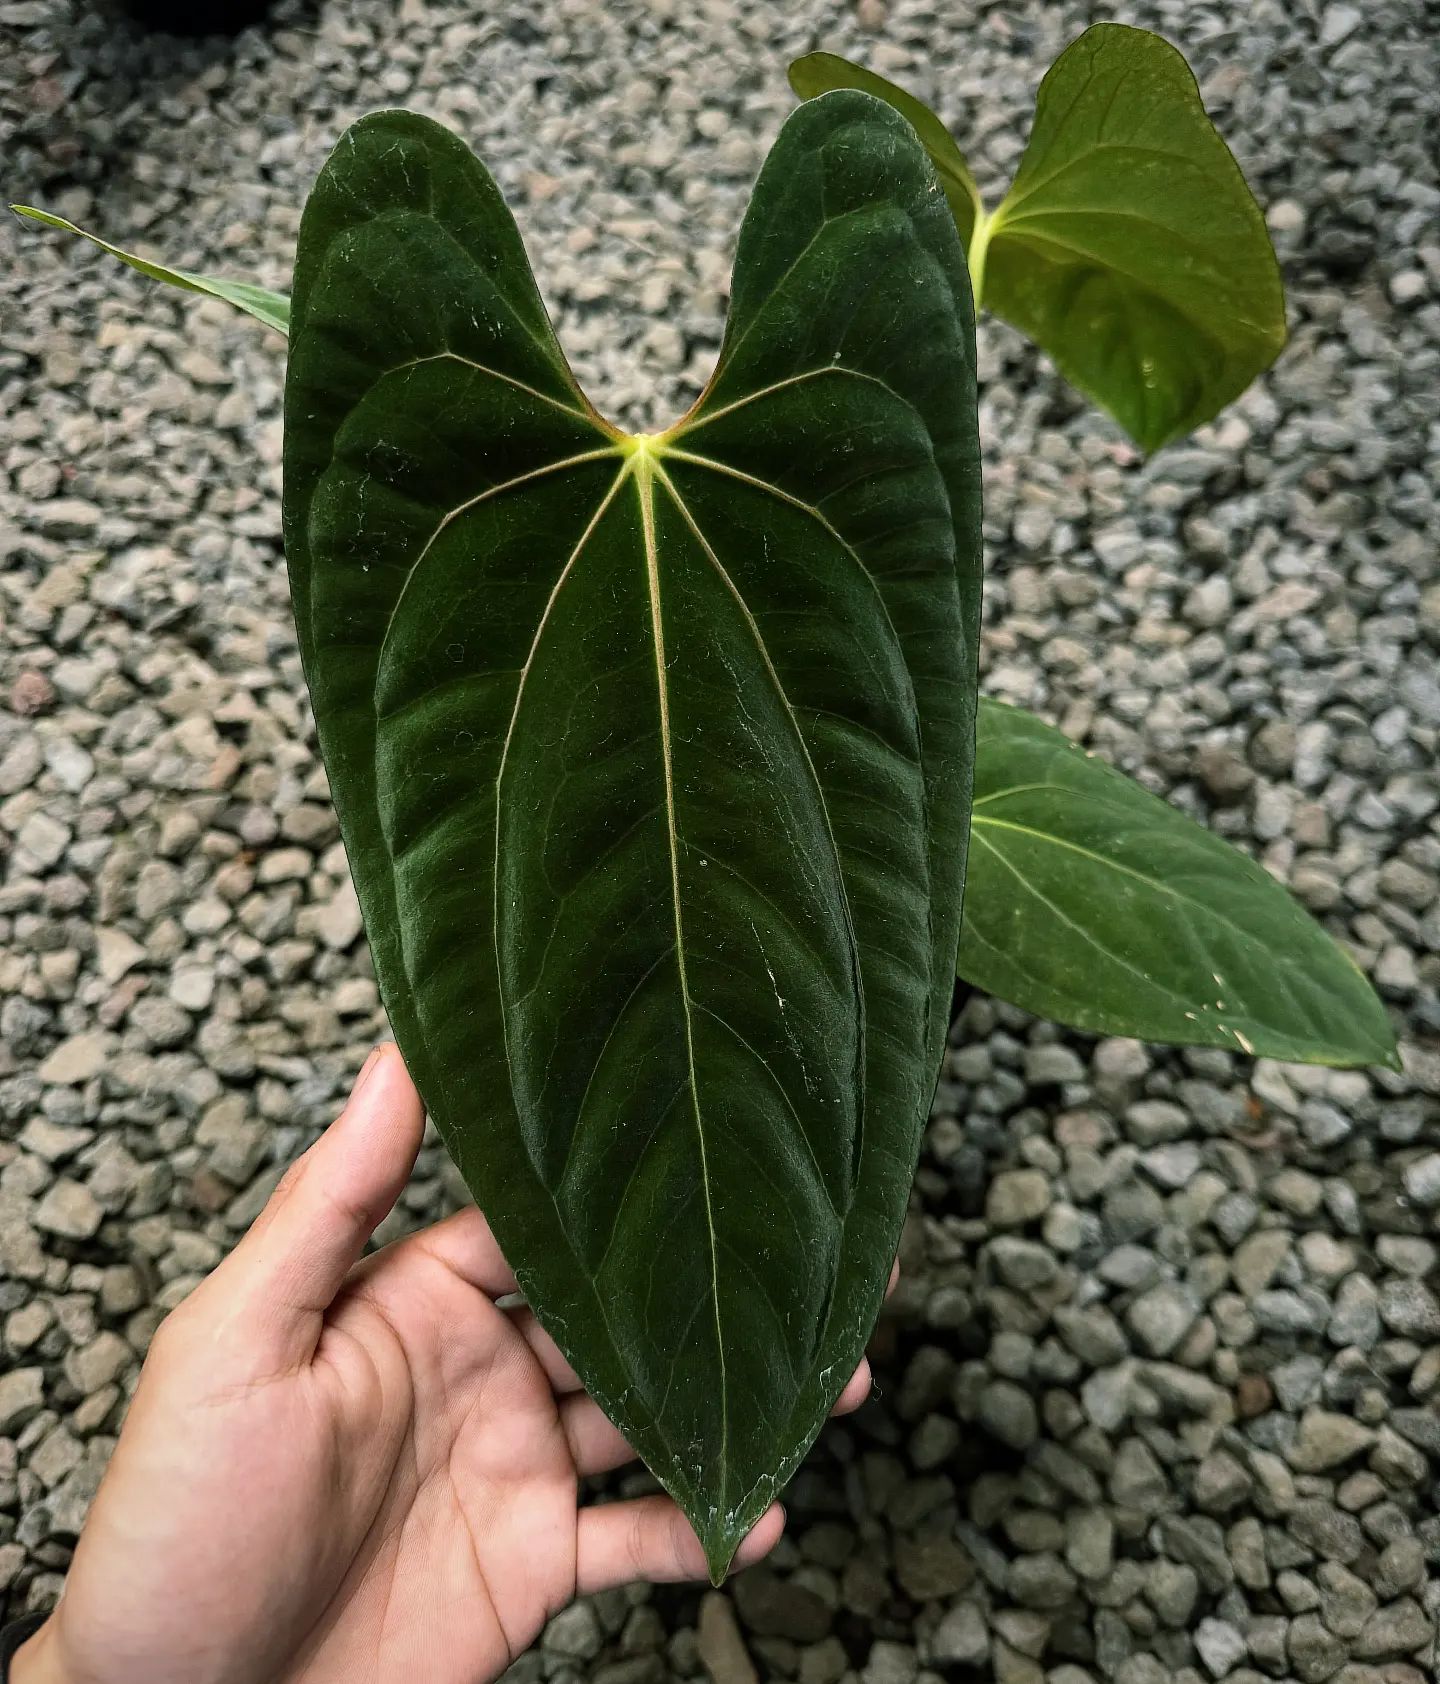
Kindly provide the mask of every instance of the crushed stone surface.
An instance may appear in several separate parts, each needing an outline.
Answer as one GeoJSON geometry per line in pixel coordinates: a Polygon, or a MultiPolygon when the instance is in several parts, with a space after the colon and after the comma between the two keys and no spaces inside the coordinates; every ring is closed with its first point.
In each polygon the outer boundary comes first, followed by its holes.
{"type": "MultiPolygon", "coordinates": [[[[789,1533],[770,1563],[726,1587],[619,1591],[561,1614],[514,1678],[656,1684],[668,1679],[1116,1684],[1428,1684],[1440,1603],[1440,425],[1440,53],[1425,5],[1148,0],[1123,13],[1179,44],[1266,210],[1285,271],[1293,335],[1276,368],[1212,425],[1147,461],[996,319],[980,324],[988,566],[985,687],[1052,720],[1265,862],[1373,975],[1401,1036],[1405,1073],[1323,1071],[1081,1037],[976,998],[956,1029],[918,1177],[899,1294],[876,1339],[877,1398],[824,1436],[789,1492],[789,1533]]],[[[278,540],[281,344],[257,324],[155,287],[61,236],[7,219],[0,231],[0,1600],[11,1614],[52,1604],[153,1329],[243,1233],[283,1168],[334,1113],[383,1023],[303,691],[278,540]]],[[[142,39],[80,0],[0,0],[0,123],[6,192],[187,267],[286,285],[301,197],[343,124],[370,107],[403,103],[455,125],[486,159],[512,202],[567,350],[601,410],[634,426],[662,426],[702,385],[718,343],[733,241],[755,171],[788,106],[787,60],[817,45],[859,57],[939,104],[992,203],[1017,163],[1039,74],[1090,18],[1083,5],[589,0],[476,6],[455,0],[291,1],[231,42],[142,39]]],[[[433,1140],[385,1235],[434,1219],[464,1195],[433,1140]]]]}

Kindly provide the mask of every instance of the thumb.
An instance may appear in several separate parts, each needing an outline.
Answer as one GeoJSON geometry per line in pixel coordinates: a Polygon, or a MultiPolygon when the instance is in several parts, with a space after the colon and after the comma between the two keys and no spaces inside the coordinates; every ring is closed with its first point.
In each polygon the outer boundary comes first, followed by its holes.
{"type": "Polygon", "coordinates": [[[375,1229],[393,1207],[414,1166],[423,1134],[424,1110],[397,1048],[388,1043],[372,1052],[341,1115],[284,1176],[249,1232],[211,1279],[213,1294],[225,1294],[233,1319],[245,1323],[244,1344],[267,1368],[297,1366],[313,1355],[324,1315],[375,1229]]]}

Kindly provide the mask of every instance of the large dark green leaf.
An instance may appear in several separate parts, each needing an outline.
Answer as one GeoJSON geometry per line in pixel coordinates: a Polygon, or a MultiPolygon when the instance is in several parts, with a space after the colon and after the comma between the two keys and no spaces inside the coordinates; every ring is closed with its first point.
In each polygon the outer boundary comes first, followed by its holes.
{"type": "Polygon", "coordinates": [[[1235,160],[1206,114],[1193,76],[1180,53],[1155,34],[1105,22],[1089,29],[1060,55],[1041,83],[1031,136],[1014,183],[992,213],[981,209],[962,155],[937,118],[914,97],[840,58],[818,54],[796,61],[791,80],[802,96],[821,86],[861,86],[894,104],[913,121],[946,180],[971,184],[968,193],[951,195],[967,245],[975,296],[1046,349],[1065,377],[1109,411],[1149,451],[1209,420],[1272,362],[1285,342],[1284,302],[1279,271],[1263,218],[1235,160]]]}
{"type": "Polygon", "coordinates": [[[128,252],[54,214],[27,205],[13,204],[9,208],[16,213],[41,223],[84,238],[145,276],[179,288],[220,298],[282,333],[288,332],[289,298],[249,282],[205,276],[161,265],[128,252]]]}
{"type": "Polygon", "coordinates": [[[954,215],[964,246],[969,247],[976,218],[984,213],[980,196],[963,154],[943,123],[922,101],[880,75],[836,55],[817,51],[793,61],[788,72],[791,86],[802,99],[812,99],[823,93],[847,88],[860,90],[886,101],[907,119],[930,155],[954,215]]]}
{"type": "Polygon", "coordinates": [[[741,237],[717,372],[695,410],[662,435],[626,437],[596,415],[565,366],[498,189],[461,142],[423,117],[383,112],[347,130],[307,202],[297,253],[286,408],[284,517],[295,612],[323,750],[387,1008],[425,1100],[545,1326],[695,1524],[716,1575],[807,1448],[860,1354],[882,1299],[945,1034],[968,824],[979,579],[973,321],[956,229],[913,132],[879,101],[846,92],[804,106],[784,127],[757,186],[741,237]]]}
{"type": "Polygon", "coordinates": [[[1217,1046],[1283,1060],[1333,1065],[1396,1064],[1395,1040],[1382,1005],[1354,963],[1263,868],[1051,727],[1024,712],[987,699],[980,704],[969,877],[958,966],[961,978],[1023,1008],[1084,1030],[1161,1042],[1217,1046]]]}

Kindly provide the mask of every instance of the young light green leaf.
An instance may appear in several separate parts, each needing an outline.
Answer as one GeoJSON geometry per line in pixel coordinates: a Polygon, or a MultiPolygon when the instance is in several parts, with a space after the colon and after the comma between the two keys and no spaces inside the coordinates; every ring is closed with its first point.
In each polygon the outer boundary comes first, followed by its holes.
{"type": "Polygon", "coordinates": [[[1354,962],[1264,869],[1133,781],[1029,714],[985,698],[980,702],[970,865],[957,972],[965,980],[1025,1009],[1092,1033],[1128,1036],[1159,1043],[1206,1045],[1289,1061],[1338,1066],[1397,1063],[1396,1043],[1384,1008],[1354,962]]]}
{"type": "Polygon", "coordinates": [[[1183,57],[1164,40],[1144,30],[1108,23],[1094,25],[1061,54],[1041,84],[1031,136],[1014,184],[993,212],[984,211],[954,140],[924,103],[867,71],[827,54],[812,54],[791,68],[797,93],[843,83],[865,87],[909,117],[946,180],[964,184],[950,195],[967,248],[975,297],[1047,350],[1064,376],[1111,413],[1143,448],[1150,451],[1212,418],[1274,360],[1285,342],[1284,302],[1279,270],[1262,215],[1230,151],[1204,111],[1197,85],[1183,57]]]}
{"type": "Polygon", "coordinates": [[[1014,183],[990,220],[984,297],[995,311],[1046,349],[1066,378],[1109,410],[1145,450],[1152,450],[1211,418],[1273,361],[1285,342],[1284,301],[1279,269],[1262,215],[1235,160],[1205,112],[1194,77],[1180,52],[1148,31],[1110,23],[1095,25],[1064,51],[1042,81],[1031,136],[1014,183]]]}
{"type": "Polygon", "coordinates": [[[800,1460],[860,1355],[883,1297],[946,1032],[968,824],[980,591],[973,318],[956,228],[912,131],[879,101],[842,91],[793,113],[763,170],[742,229],[720,362],[698,406],[662,435],[626,437],[596,415],[565,365],[499,189],[460,140],[421,116],[381,112],[348,129],[317,182],[300,225],[286,401],[284,520],[296,620],[322,748],[388,1011],[421,1093],[545,1327],[695,1525],[716,1576],[800,1460]]]}
{"type": "Polygon", "coordinates": [[[865,92],[888,103],[908,120],[929,154],[954,215],[963,244],[968,248],[976,218],[983,213],[979,192],[961,150],[939,118],[922,101],[883,77],[838,55],[817,51],[793,61],[788,72],[793,91],[804,100],[845,87],[865,92]]]}
{"type": "Polygon", "coordinates": [[[288,332],[290,305],[289,297],[247,282],[200,275],[155,263],[123,250],[61,217],[27,205],[11,204],[9,208],[15,213],[43,224],[84,238],[145,276],[182,289],[209,295],[224,300],[283,334],[288,332]]]}

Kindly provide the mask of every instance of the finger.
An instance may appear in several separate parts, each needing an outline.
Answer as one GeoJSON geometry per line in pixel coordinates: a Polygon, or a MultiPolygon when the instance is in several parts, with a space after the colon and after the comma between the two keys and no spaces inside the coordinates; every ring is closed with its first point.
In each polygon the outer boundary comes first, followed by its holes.
{"type": "Polygon", "coordinates": [[[283,1365],[300,1363],[313,1354],[323,1316],[375,1228],[394,1205],[413,1168],[423,1134],[423,1108],[397,1049],[389,1044],[371,1055],[343,1112],[284,1179],[257,1222],[213,1278],[247,1322],[252,1351],[261,1361],[283,1365]]]}
{"type": "Polygon", "coordinates": [[[860,1407],[869,1398],[873,1383],[873,1377],[869,1360],[863,1358],[831,1411],[832,1416],[841,1416],[852,1412],[860,1407]]]}
{"type": "Polygon", "coordinates": [[[898,1255],[892,1264],[887,1284],[885,1295],[886,1301],[892,1296],[898,1284],[900,1276],[900,1265],[898,1255]]]}
{"type": "Polygon", "coordinates": [[[576,1471],[583,1477],[610,1471],[635,1460],[636,1453],[620,1431],[588,1395],[578,1393],[561,1399],[559,1413],[576,1471]]]}
{"type": "Polygon", "coordinates": [[[583,1385],[575,1370],[559,1349],[552,1337],[541,1327],[532,1310],[524,1305],[508,1312],[516,1329],[522,1336],[541,1365],[554,1391],[560,1396],[581,1392],[583,1385]]]}
{"type": "Polygon", "coordinates": [[[440,1262],[463,1280],[491,1298],[499,1298],[517,1290],[517,1282],[485,1217],[478,1209],[471,1207],[454,1214],[400,1244],[411,1245],[440,1262]]]}
{"type": "MultiPolygon", "coordinates": [[[[662,1583],[707,1579],[708,1571],[705,1554],[691,1526],[675,1503],[667,1497],[655,1496],[581,1509],[577,1529],[577,1593],[591,1594],[635,1581],[662,1583]]],[[[784,1527],[784,1510],[776,1503],[765,1513],[740,1546],[731,1565],[732,1572],[755,1563],[774,1547],[784,1527]]]]}

